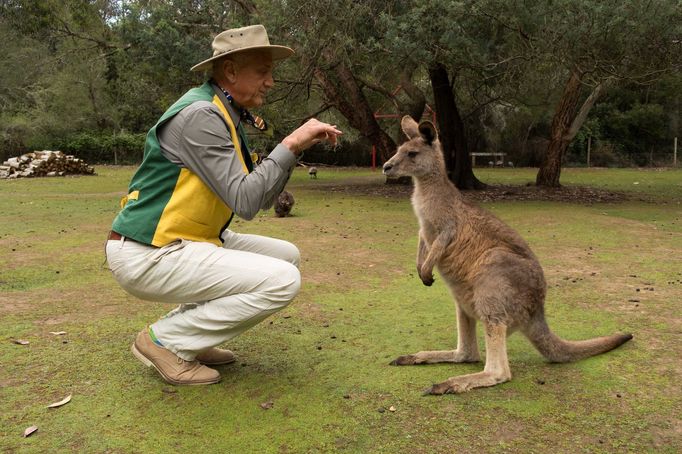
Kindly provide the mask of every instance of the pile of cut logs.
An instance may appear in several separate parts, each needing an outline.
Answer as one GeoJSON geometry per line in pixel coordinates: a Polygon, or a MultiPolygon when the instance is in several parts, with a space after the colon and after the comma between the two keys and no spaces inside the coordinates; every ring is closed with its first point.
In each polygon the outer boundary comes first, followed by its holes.
{"type": "Polygon", "coordinates": [[[9,159],[0,165],[0,179],[10,179],[26,177],[45,177],[60,176],[76,174],[94,174],[94,168],[88,165],[86,162],[71,155],[67,155],[60,151],[36,151],[9,159]]]}

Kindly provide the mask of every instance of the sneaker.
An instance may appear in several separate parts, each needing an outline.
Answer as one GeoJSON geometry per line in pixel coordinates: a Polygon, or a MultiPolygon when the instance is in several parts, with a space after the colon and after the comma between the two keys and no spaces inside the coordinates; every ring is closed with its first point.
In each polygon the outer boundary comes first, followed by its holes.
{"type": "Polygon", "coordinates": [[[133,354],[144,364],[149,367],[154,367],[168,383],[179,385],[181,384],[192,385],[212,384],[220,381],[220,375],[217,371],[200,364],[198,361],[186,361],[165,348],[159,346],[153,342],[148,332],[148,329],[144,329],[137,335],[136,339],[131,348],[133,354]]]}
{"type": "Polygon", "coordinates": [[[229,364],[235,362],[236,358],[233,352],[229,350],[214,347],[205,350],[198,354],[195,359],[199,362],[206,365],[220,365],[229,364]]]}

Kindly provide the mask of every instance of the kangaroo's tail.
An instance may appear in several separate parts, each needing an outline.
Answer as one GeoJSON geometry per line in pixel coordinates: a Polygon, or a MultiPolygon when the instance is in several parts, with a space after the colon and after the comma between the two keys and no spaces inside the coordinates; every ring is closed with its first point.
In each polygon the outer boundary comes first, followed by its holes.
{"type": "Polygon", "coordinates": [[[540,353],[551,362],[561,363],[574,361],[607,352],[618,347],[633,338],[632,334],[618,334],[579,341],[570,341],[564,340],[552,333],[547,324],[543,314],[539,313],[523,332],[540,353]]]}

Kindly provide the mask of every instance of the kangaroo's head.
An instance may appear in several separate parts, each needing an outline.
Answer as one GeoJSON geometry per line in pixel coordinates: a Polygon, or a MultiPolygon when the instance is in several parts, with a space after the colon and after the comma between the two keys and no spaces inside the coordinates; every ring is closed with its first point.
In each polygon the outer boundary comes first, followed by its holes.
{"type": "Polygon", "coordinates": [[[431,122],[427,121],[418,124],[409,116],[403,116],[401,123],[402,129],[409,140],[400,146],[393,157],[386,162],[383,167],[383,173],[390,177],[410,176],[418,178],[440,175],[445,173],[445,164],[436,128],[431,122]]]}

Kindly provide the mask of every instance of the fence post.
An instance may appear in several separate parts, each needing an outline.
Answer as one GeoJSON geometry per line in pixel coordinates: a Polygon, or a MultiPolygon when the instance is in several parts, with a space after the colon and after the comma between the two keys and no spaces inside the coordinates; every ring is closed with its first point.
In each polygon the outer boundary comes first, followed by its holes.
{"type": "Polygon", "coordinates": [[[591,167],[590,166],[590,162],[591,144],[591,136],[592,135],[588,136],[587,155],[587,168],[591,167]]]}
{"type": "Polygon", "coordinates": [[[674,148],[673,163],[673,167],[677,167],[677,137],[675,137],[674,140],[674,148]]]}

